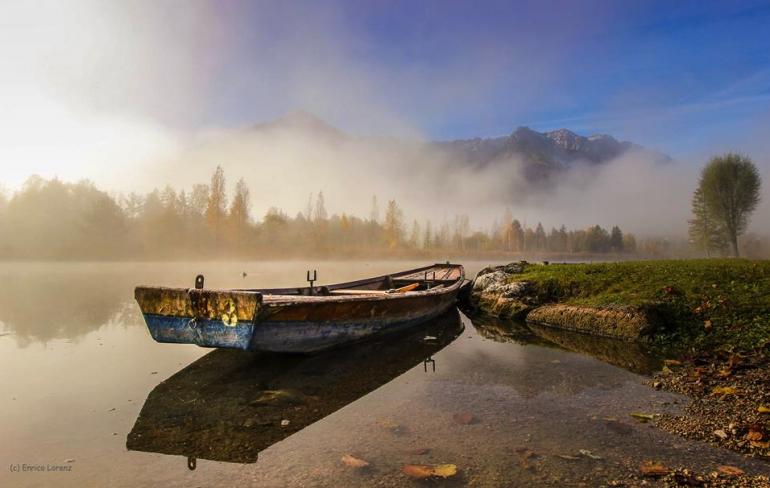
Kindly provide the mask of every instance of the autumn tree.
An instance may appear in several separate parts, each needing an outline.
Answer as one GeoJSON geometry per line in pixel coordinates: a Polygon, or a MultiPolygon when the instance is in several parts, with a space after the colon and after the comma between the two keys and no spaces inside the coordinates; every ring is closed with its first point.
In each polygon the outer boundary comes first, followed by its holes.
{"type": "Polygon", "coordinates": [[[403,232],[403,214],[395,200],[390,200],[387,205],[385,217],[383,224],[383,228],[388,245],[391,248],[395,248],[401,243],[403,232]]]}
{"type": "Polygon", "coordinates": [[[247,240],[247,236],[249,231],[250,217],[250,192],[243,178],[237,181],[228,216],[228,221],[230,230],[229,235],[235,248],[243,248],[248,245],[247,240]]]}
{"type": "Polygon", "coordinates": [[[749,215],[753,212],[760,200],[761,179],[757,168],[748,156],[732,153],[728,153],[713,158],[703,170],[700,178],[699,187],[703,194],[703,201],[708,212],[716,221],[718,226],[722,227],[731,246],[734,256],[739,256],[738,237],[745,232],[748,222],[749,215]]]}
{"type": "Polygon", "coordinates": [[[420,226],[417,220],[415,219],[412,224],[410,235],[408,243],[411,248],[415,249],[419,247],[421,236],[421,231],[420,226]]]}
{"type": "Polygon", "coordinates": [[[218,165],[215,171],[211,178],[209,189],[208,200],[205,215],[206,221],[217,242],[218,242],[226,216],[226,203],[225,176],[222,167],[218,165]]]}

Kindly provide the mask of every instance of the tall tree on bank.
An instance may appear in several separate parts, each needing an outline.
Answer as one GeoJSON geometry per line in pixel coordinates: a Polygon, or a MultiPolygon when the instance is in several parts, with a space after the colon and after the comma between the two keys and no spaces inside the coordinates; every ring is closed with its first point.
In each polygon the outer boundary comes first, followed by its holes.
{"type": "Polygon", "coordinates": [[[220,237],[226,215],[226,206],[225,179],[224,172],[220,165],[216,169],[212,176],[209,190],[208,201],[205,213],[206,221],[210,229],[214,234],[215,241],[218,242],[220,237]]]}
{"type": "Polygon", "coordinates": [[[250,192],[243,178],[240,178],[237,183],[229,211],[230,237],[233,242],[233,247],[238,248],[242,248],[247,245],[246,241],[246,237],[249,232],[250,222],[250,192]]]}
{"type": "Polygon", "coordinates": [[[704,203],[708,212],[724,230],[727,239],[732,247],[733,254],[736,258],[739,254],[738,243],[738,237],[745,232],[749,216],[756,207],[760,199],[760,192],[761,180],[757,168],[747,156],[733,153],[728,153],[721,156],[714,157],[702,171],[699,187],[703,194],[704,203]]]}
{"type": "Polygon", "coordinates": [[[403,231],[403,214],[395,200],[390,200],[387,205],[383,228],[389,247],[394,248],[398,247],[402,239],[403,231]]]}
{"type": "Polygon", "coordinates": [[[622,232],[618,226],[613,226],[611,230],[609,243],[611,251],[618,252],[624,252],[624,241],[622,232]]]}
{"type": "Polygon", "coordinates": [[[695,248],[704,252],[708,258],[715,252],[723,252],[726,247],[726,242],[724,229],[719,226],[716,220],[710,214],[705,201],[703,190],[700,186],[694,192],[691,204],[692,208],[693,218],[688,221],[689,225],[689,234],[690,240],[695,248]]]}

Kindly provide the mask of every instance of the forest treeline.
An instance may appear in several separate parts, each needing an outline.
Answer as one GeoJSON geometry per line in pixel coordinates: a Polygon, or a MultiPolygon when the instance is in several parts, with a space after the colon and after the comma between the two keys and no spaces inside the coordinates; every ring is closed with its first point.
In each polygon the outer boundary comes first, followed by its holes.
{"type": "Polygon", "coordinates": [[[87,181],[72,183],[32,176],[14,195],[0,194],[0,259],[159,259],[316,257],[386,257],[466,255],[500,253],[574,254],[579,253],[636,253],[636,239],[616,226],[608,230],[598,225],[585,229],[569,230],[564,226],[547,230],[539,223],[533,228],[524,225],[507,210],[501,222],[486,231],[472,231],[469,218],[463,214],[442,222],[408,220],[395,200],[379,203],[376,196],[363,205],[370,208],[366,218],[347,213],[328,215],[322,191],[309,197],[305,210],[292,216],[273,206],[257,219],[251,214],[250,190],[243,179],[238,180],[228,197],[224,170],[217,168],[208,184],[194,185],[191,189],[179,191],[169,186],[143,195],[135,194],[112,196],[87,181]]]}

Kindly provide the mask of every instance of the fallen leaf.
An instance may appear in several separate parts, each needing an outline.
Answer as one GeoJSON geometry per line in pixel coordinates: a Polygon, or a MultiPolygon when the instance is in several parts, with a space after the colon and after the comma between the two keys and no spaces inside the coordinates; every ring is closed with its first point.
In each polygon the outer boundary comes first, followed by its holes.
{"type": "Polygon", "coordinates": [[[640,471],[643,476],[654,477],[659,477],[664,476],[670,473],[670,469],[660,463],[651,461],[645,461],[640,467],[640,471]]]}
{"type": "Polygon", "coordinates": [[[726,465],[722,465],[717,468],[719,473],[730,476],[740,476],[744,474],[744,471],[739,468],[732,466],[726,465]]]}
{"type": "Polygon", "coordinates": [[[712,322],[711,320],[708,320],[704,321],[704,328],[706,331],[710,331],[712,328],[712,322]]]}
{"type": "Polygon", "coordinates": [[[737,388],[730,386],[719,386],[713,388],[711,394],[714,395],[722,395],[720,396],[735,395],[737,392],[737,388]]]}
{"type": "Polygon", "coordinates": [[[469,412],[461,412],[453,414],[453,419],[456,423],[464,425],[468,425],[476,422],[477,420],[473,414],[469,412]]]}
{"type": "Polygon", "coordinates": [[[634,412],[636,413],[631,413],[630,416],[634,418],[643,423],[649,421],[654,420],[654,414],[649,414],[634,412]]]}
{"type": "Polygon", "coordinates": [[[760,441],[763,439],[764,435],[762,431],[758,429],[757,429],[752,426],[749,430],[750,431],[746,434],[745,438],[750,441],[760,441]]]}
{"type": "Polygon", "coordinates": [[[433,468],[429,466],[423,465],[413,465],[409,464],[402,467],[402,472],[408,476],[417,479],[423,479],[430,478],[433,474],[433,468]]]}
{"type": "Polygon", "coordinates": [[[757,409],[758,412],[763,414],[770,413],[770,407],[764,405],[760,405],[757,409]]]}
{"type": "Polygon", "coordinates": [[[722,377],[724,378],[729,376],[732,374],[732,370],[731,369],[723,368],[725,369],[720,369],[718,372],[718,376],[722,377]]]}
{"type": "Polygon", "coordinates": [[[357,468],[365,468],[370,466],[370,463],[364,460],[348,454],[346,454],[340,459],[344,464],[350,467],[357,468]]]}
{"type": "Polygon", "coordinates": [[[566,460],[579,460],[580,458],[581,457],[569,455],[564,455],[560,454],[556,456],[558,457],[566,460]]]}
{"type": "Polygon", "coordinates": [[[750,441],[750,445],[753,447],[757,448],[766,449],[770,448],[770,441],[761,442],[759,441],[750,441]]]}
{"type": "Polygon", "coordinates": [[[456,465],[452,464],[442,464],[433,466],[434,476],[445,478],[451,477],[457,475],[457,469],[456,465]]]}
{"type": "Polygon", "coordinates": [[[720,429],[718,429],[713,432],[716,436],[724,440],[725,439],[727,439],[728,435],[724,430],[720,429]]]}
{"type": "Polygon", "coordinates": [[[415,465],[409,464],[402,467],[402,472],[408,476],[417,479],[424,479],[437,477],[444,478],[448,478],[457,475],[457,467],[453,464],[443,464],[430,466],[426,465],[415,465]]]}
{"type": "Polygon", "coordinates": [[[591,451],[586,449],[580,449],[579,452],[582,455],[591,459],[598,460],[602,460],[603,458],[602,457],[595,454],[591,451]]]}
{"type": "Polygon", "coordinates": [[[745,438],[750,441],[761,441],[763,437],[763,433],[756,431],[750,431],[746,434],[745,438]]]}
{"type": "Polygon", "coordinates": [[[681,361],[673,359],[666,359],[663,361],[665,365],[670,366],[680,366],[682,365],[681,361]]]}

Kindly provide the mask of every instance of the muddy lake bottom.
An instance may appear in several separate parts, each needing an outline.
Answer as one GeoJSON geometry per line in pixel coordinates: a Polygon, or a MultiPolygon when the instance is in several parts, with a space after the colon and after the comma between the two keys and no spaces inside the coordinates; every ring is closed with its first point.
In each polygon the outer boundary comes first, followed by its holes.
{"type": "MultiPolygon", "coordinates": [[[[310,404],[326,401],[340,409],[306,426],[298,427],[301,404],[286,403],[287,426],[261,420],[259,406],[245,422],[227,413],[249,411],[254,391],[245,386],[243,401],[222,409],[222,420],[206,424],[217,429],[211,457],[236,459],[244,447],[226,444],[228,431],[240,439],[272,437],[279,440],[260,452],[255,462],[210,461],[197,449],[194,471],[188,468],[188,454],[163,443],[163,428],[153,432],[159,452],[126,449],[127,437],[137,426],[143,407],[188,442],[210,439],[193,418],[176,416],[174,410],[151,411],[150,396],[179,394],[179,405],[209,402],[213,411],[221,397],[195,390],[195,371],[188,366],[212,352],[195,346],[158,344],[151,339],[132,297],[135,284],[191,286],[194,275],[204,272],[207,286],[217,288],[303,285],[306,269],[317,269],[321,284],[393,272],[425,264],[406,262],[251,262],[247,263],[117,263],[72,264],[0,263],[0,277],[6,285],[0,296],[0,439],[0,486],[201,486],[247,484],[253,486],[422,486],[400,472],[405,464],[456,464],[457,476],[430,484],[453,486],[597,486],[638,475],[641,463],[649,460],[706,473],[721,465],[737,466],[750,474],[770,474],[770,463],[669,434],[632,418],[630,413],[678,413],[688,399],[643,385],[645,377],[587,355],[566,350],[515,325],[472,320],[460,314],[456,337],[434,353],[391,367],[399,372],[390,379],[377,372],[377,360],[386,363],[399,354],[386,348],[362,359],[367,364],[358,371],[343,350],[329,358],[329,371],[343,379],[324,377],[324,387],[308,394],[310,404]],[[340,461],[347,454],[371,463],[367,469],[353,468],[340,461]],[[184,389],[163,391],[188,371],[184,389]],[[373,390],[356,398],[348,398],[352,388],[373,390]],[[25,470],[24,466],[46,466],[45,470],[25,470]],[[49,471],[47,466],[63,466],[70,469],[49,471]]],[[[282,359],[261,359],[274,377],[281,374],[282,359]]],[[[298,389],[313,385],[310,361],[304,367],[298,389]]],[[[465,263],[468,277],[490,263],[465,263]]],[[[218,385],[226,389],[229,375],[223,374],[218,385]]],[[[272,390],[269,379],[254,389],[272,390]]],[[[284,373],[284,383],[293,384],[295,377],[284,373]]]]}

